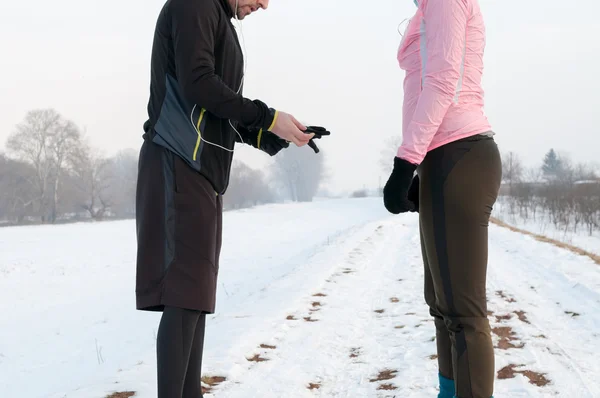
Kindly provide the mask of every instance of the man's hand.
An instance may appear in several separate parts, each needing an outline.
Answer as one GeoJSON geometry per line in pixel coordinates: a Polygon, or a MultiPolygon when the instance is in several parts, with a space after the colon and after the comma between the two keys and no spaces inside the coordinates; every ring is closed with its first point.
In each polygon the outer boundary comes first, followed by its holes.
{"type": "Polygon", "coordinates": [[[314,133],[309,134],[305,134],[306,127],[299,122],[291,115],[284,112],[278,111],[275,117],[273,125],[269,130],[279,137],[289,142],[293,142],[296,146],[301,147],[308,144],[309,142],[315,135],[314,133]]]}
{"type": "Polygon", "coordinates": [[[383,191],[384,199],[384,204],[386,208],[390,213],[397,214],[411,211],[412,212],[416,211],[416,206],[408,197],[409,188],[413,180],[414,173],[417,166],[403,159],[396,157],[394,161],[394,166],[393,171],[386,184],[383,191]]]}

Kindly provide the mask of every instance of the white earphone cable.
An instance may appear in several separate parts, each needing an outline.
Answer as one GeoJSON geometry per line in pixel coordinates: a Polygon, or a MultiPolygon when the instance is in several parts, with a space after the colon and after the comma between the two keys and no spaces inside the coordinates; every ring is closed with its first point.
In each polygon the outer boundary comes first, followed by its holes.
{"type": "MultiPolygon", "coordinates": [[[[240,94],[243,86],[244,80],[246,74],[247,62],[245,42],[243,31],[242,21],[238,20],[238,6],[239,0],[236,0],[236,3],[234,12],[234,16],[239,25],[241,36],[242,41],[243,67],[242,77],[238,88],[235,94],[240,94]]],[[[235,149],[230,149],[209,141],[204,138],[199,130],[199,125],[197,129],[193,120],[193,115],[197,105],[195,104],[190,115],[190,120],[193,127],[199,135],[201,140],[207,144],[211,145],[231,153],[233,153],[235,149]]],[[[234,126],[230,118],[228,121],[230,125],[239,137],[241,142],[244,141],[242,136],[239,132],[234,126]]]]}

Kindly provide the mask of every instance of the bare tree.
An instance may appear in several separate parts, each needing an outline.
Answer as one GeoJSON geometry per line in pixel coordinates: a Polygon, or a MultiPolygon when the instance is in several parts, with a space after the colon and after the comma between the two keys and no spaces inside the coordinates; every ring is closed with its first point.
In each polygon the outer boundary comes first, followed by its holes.
{"type": "Polygon", "coordinates": [[[509,195],[513,197],[513,186],[518,183],[522,181],[523,173],[523,168],[522,163],[518,155],[513,152],[508,152],[502,156],[502,168],[503,180],[508,182],[509,186],[509,195]]]}
{"type": "Polygon", "coordinates": [[[107,194],[112,204],[111,211],[116,217],[131,217],[135,216],[135,209],[136,191],[138,168],[138,152],[132,149],[120,150],[114,157],[109,160],[110,187],[108,187],[107,194]]]}
{"type": "Polygon", "coordinates": [[[396,157],[397,151],[400,146],[402,142],[402,136],[399,134],[390,137],[385,140],[384,145],[382,149],[379,164],[382,172],[387,176],[392,171],[394,162],[394,158],[396,157]]]}
{"type": "Polygon", "coordinates": [[[33,212],[33,199],[37,195],[29,181],[33,179],[35,175],[35,170],[27,163],[20,161],[13,160],[0,153],[0,222],[12,222],[21,223],[33,212]]]}
{"type": "Polygon", "coordinates": [[[70,155],[76,148],[80,139],[80,132],[74,123],[65,119],[53,109],[37,109],[27,113],[23,122],[16,127],[16,131],[10,136],[7,142],[7,148],[16,157],[31,164],[35,170],[35,175],[29,180],[37,193],[37,197],[32,199],[36,207],[36,212],[43,222],[55,222],[57,217],[57,205],[59,197],[60,180],[67,167],[70,155]]]}
{"type": "Polygon", "coordinates": [[[36,191],[37,197],[32,199],[35,204],[37,215],[41,218],[42,222],[46,222],[48,215],[48,193],[52,171],[51,137],[55,130],[60,120],[60,115],[55,111],[51,109],[44,110],[36,110],[28,112],[23,122],[16,127],[16,131],[8,137],[7,147],[10,152],[19,159],[31,163],[36,173],[30,181],[36,191]]]}
{"type": "Polygon", "coordinates": [[[57,217],[57,206],[59,199],[59,185],[62,178],[68,167],[69,162],[72,161],[80,146],[81,138],[81,134],[77,126],[72,121],[60,119],[56,127],[50,138],[49,147],[51,154],[52,163],[54,176],[53,177],[54,187],[53,198],[51,206],[51,222],[55,222],[57,217]]]}
{"type": "Polygon", "coordinates": [[[230,183],[227,192],[224,196],[224,207],[228,209],[237,209],[273,202],[274,198],[273,192],[267,183],[264,173],[259,170],[252,169],[244,163],[240,161],[234,161],[230,175],[230,183]]]}
{"type": "Polygon", "coordinates": [[[323,151],[316,155],[309,147],[297,147],[292,145],[277,155],[273,171],[274,178],[292,200],[302,202],[309,202],[313,199],[326,175],[324,155],[323,151]]]}
{"type": "Polygon", "coordinates": [[[76,177],[78,186],[85,199],[80,206],[89,213],[90,217],[96,220],[102,220],[111,206],[111,201],[108,194],[108,190],[110,183],[110,164],[109,160],[102,156],[95,150],[86,143],[81,143],[73,154],[73,165],[72,170],[76,177]]]}

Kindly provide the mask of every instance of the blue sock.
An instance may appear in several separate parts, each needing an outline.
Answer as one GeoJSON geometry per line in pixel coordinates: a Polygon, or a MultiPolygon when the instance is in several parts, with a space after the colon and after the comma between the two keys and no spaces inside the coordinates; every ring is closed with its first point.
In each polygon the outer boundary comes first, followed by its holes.
{"type": "Polygon", "coordinates": [[[454,398],[455,396],[455,384],[454,380],[448,379],[443,376],[439,373],[439,383],[440,391],[438,395],[438,398],[454,398]]]}

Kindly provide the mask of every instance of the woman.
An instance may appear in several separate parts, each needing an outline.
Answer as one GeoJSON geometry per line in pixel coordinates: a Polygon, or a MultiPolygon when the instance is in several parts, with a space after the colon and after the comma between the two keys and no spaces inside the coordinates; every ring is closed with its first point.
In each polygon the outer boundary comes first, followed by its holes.
{"type": "Polygon", "coordinates": [[[418,10],[410,22],[399,48],[398,59],[401,69],[405,70],[403,117],[403,142],[394,161],[394,169],[384,189],[384,203],[389,212],[396,214],[409,211],[419,211],[422,253],[425,265],[425,298],[436,325],[440,388],[439,398],[462,397],[488,398],[492,396],[495,372],[493,347],[487,314],[486,295],[486,282],[489,218],[498,194],[501,178],[501,160],[489,123],[483,111],[483,91],[481,86],[485,40],[485,27],[477,0],[416,0],[418,10]]]}

